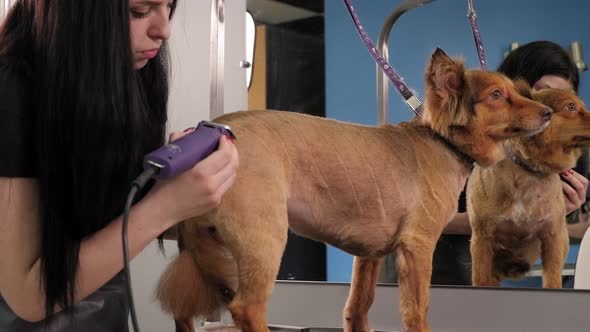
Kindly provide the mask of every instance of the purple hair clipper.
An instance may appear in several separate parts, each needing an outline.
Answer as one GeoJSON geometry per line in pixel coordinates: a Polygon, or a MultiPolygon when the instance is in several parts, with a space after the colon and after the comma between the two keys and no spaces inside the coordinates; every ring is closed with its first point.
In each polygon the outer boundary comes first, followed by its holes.
{"type": "Polygon", "coordinates": [[[152,152],[148,154],[144,157],[144,169],[150,167],[155,167],[159,170],[155,177],[159,179],[163,179],[172,177],[185,171],[192,167],[198,162],[205,158],[218,148],[219,140],[221,135],[225,135],[232,139],[236,139],[229,126],[206,121],[201,121],[194,131],[152,152]]]}

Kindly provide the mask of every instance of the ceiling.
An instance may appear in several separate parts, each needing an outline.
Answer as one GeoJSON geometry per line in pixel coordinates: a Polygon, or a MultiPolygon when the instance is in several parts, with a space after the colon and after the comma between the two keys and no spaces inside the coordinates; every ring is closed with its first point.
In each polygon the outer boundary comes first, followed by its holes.
{"type": "Polygon", "coordinates": [[[247,9],[252,15],[255,21],[259,23],[272,24],[281,24],[294,21],[323,15],[324,5],[323,7],[324,1],[320,0],[247,0],[247,9]]]}

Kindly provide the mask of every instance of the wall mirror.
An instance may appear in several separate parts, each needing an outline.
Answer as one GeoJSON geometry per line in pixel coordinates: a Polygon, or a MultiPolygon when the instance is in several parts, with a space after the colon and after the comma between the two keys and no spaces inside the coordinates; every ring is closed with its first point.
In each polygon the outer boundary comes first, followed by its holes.
{"type": "MultiPolygon", "coordinates": [[[[364,124],[377,124],[375,65],[355,30],[348,12],[341,1],[293,0],[247,0],[247,6],[259,28],[264,27],[264,38],[258,30],[256,49],[264,44],[263,58],[254,57],[254,69],[264,70],[263,79],[254,77],[250,93],[251,101],[254,87],[262,81],[266,84],[262,90],[256,90],[259,101],[256,108],[287,110],[319,115],[364,124]],[[304,63],[307,71],[304,78],[297,76],[293,67],[304,63]]],[[[474,3],[490,69],[496,68],[515,40],[520,44],[536,40],[549,40],[559,44],[569,51],[574,41],[584,50],[590,42],[583,25],[590,6],[571,0],[560,3],[548,0],[528,0],[489,2],[476,0],[474,3]],[[537,8],[534,15],[523,16],[532,6],[537,8]],[[509,14],[502,8],[512,8],[509,14]]],[[[467,2],[436,0],[406,13],[395,25],[388,40],[390,62],[419,97],[423,98],[423,76],[427,59],[434,48],[441,47],[449,54],[462,57],[467,67],[477,67],[478,63],[472,33],[466,16],[467,2]]],[[[350,282],[352,257],[334,248],[303,239],[291,233],[278,279],[350,282]]],[[[445,234],[439,242],[434,257],[433,285],[469,286],[471,265],[468,235],[445,234]]],[[[358,14],[371,38],[376,42],[381,28],[390,13],[405,1],[353,1],[358,14]]],[[[588,214],[577,214],[569,217],[570,222],[579,224],[580,231],[571,233],[570,248],[563,274],[563,288],[572,289],[576,270],[576,263],[581,237],[588,224],[588,214]]],[[[414,115],[398,96],[397,90],[389,88],[389,122],[394,123],[411,119],[414,115]]],[[[504,281],[500,287],[541,287],[540,262],[536,263],[523,281],[504,281]]],[[[388,257],[379,282],[387,283],[396,281],[393,257],[388,257]]],[[[580,87],[578,94],[585,100],[590,100],[589,71],[580,71],[580,87]]],[[[590,177],[588,153],[580,159],[577,168],[580,173],[590,177]]]]}
{"type": "Polygon", "coordinates": [[[245,24],[246,38],[246,57],[241,64],[246,70],[246,85],[249,90],[252,79],[252,69],[256,38],[256,27],[255,22],[250,12],[247,11],[246,14],[245,24]]]}
{"type": "MultiPolygon", "coordinates": [[[[293,111],[364,124],[377,124],[377,114],[375,76],[375,64],[359,38],[346,9],[341,1],[301,0],[248,0],[246,18],[246,55],[247,85],[249,89],[249,109],[272,109],[293,111]]],[[[496,68],[515,40],[521,44],[535,40],[552,40],[568,50],[573,42],[590,51],[590,36],[587,32],[586,17],[590,10],[590,2],[538,0],[499,0],[492,2],[475,0],[475,4],[490,69],[496,68]],[[534,14],[528,14],[532,7],[536,8],[534,14]]],[[[427,58],[435,47],[440,46],[449,54],[463,57],[467,67],[478,67],[477,59],[470,28],[466,18],[466,3],[461,1],[437,0],[407,13],[395,26],[389,40],[389,61],[419,95],[423,95],[423,75],[427,58]]],[[[350,281],[352,257],[334,248],[290,234],[278,279],[346,282],[350,281]]],[[[434,259],[433,285],[447,285],[470,286],[469,235],[446,234],[440,239],[434,259]]],[[[386,18],[402,1],[359,1],[354,1],[358,14],[370,36],[375,42],[386,18]]],[[[586,205],[583,211],[569,217],[573,228],[580,228],[570,234],[570,248],[563,274],[563,287],[573,289],[576,272],[590,267],[576,265],[582,235],[589,222],[586,205]]],[[[390,89],[389,121],[393,123],[408,120],[414,115],[400,99],[396,90],[390,89]]],[[[503,287],[540,287],[540,265],[538,261],[523,281],[501,283],[503,287]]],[[[589,71],[581,71],[579,96],[589,104],[590,98],[589,71]]],[[[380,278],[383,283],[395,282],[396,276],[392,257],[388,257],[380,278]]],[[[579,172],[590,178],[590,161],[586,153],[578,164],[579,172]]],[[[4,17],[14,0],[1,0],[0,5],[0,18],[4,17]]]]}

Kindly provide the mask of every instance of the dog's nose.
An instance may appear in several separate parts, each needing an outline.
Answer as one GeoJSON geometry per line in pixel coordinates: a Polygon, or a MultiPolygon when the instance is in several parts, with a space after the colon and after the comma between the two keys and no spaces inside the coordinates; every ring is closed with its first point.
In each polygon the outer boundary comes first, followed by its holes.
{"type": "Polygon", "coordinates": [[[540,112],[540,114],[543,120],[549,121],[551,119],[553,111],[550,107],[544,107],[540,112]]]}

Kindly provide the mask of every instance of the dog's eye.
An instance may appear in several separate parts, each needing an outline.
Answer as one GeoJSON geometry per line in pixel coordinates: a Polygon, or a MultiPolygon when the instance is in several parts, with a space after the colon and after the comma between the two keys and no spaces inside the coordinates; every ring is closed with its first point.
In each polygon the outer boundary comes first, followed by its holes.
{"type": "Polygon", "coordinates": [[[570,112],[574,112],[577,111],[577,108],[575,104],[573,103],[569,103],[568,105],[567,103],[566,110],[570,112]]]}
{"type": "Polygon", "coordinates": [[[502,94],[500,90],[497,89],[493,91],[492,92],[490,95],[491,98],[495,100],[500,99],[502,96],[502,94]]]}

